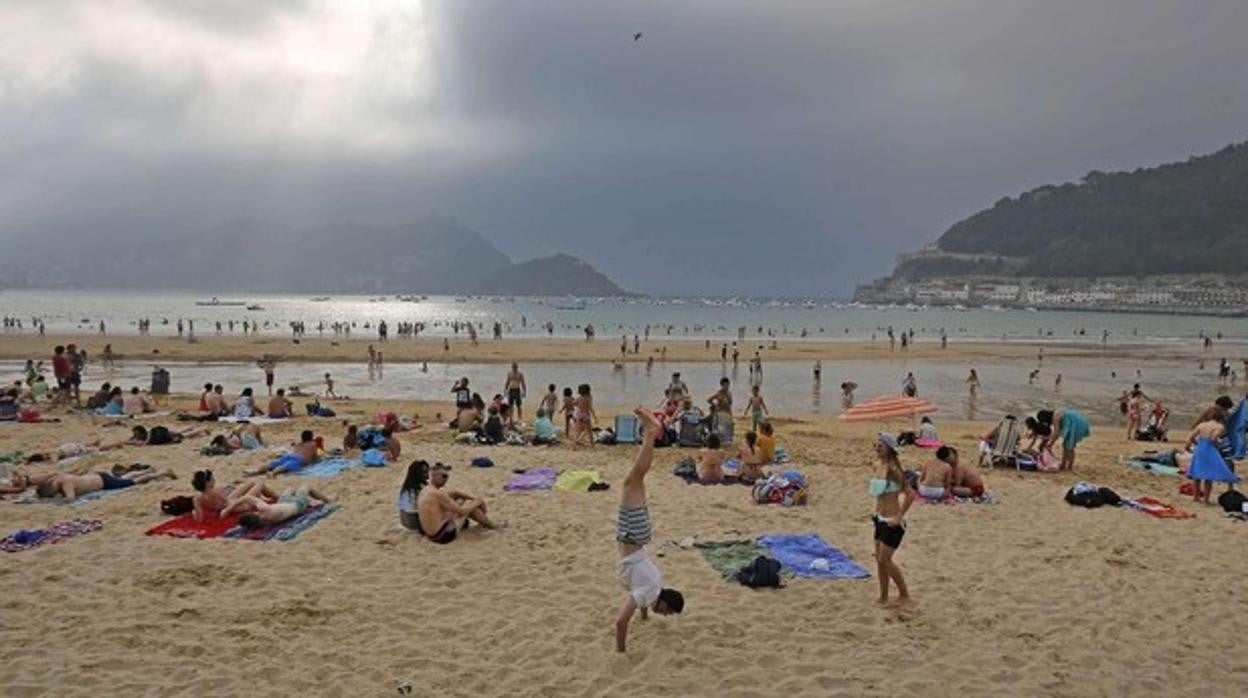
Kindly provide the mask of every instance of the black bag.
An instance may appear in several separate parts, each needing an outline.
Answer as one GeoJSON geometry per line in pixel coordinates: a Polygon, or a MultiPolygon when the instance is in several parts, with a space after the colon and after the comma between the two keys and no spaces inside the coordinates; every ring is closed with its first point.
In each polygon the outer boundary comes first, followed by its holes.
{"type": "Polygon", "coordinates": [[[173,443],[174,439],[168,428],[163,426],[158,425],[152,427],[149,432],[147,444],[151,445],[163,445],[173,443]]]}
{"type": "Polygon", "coordinates": [[[777,561],[768,557],[759,555],[753,562],[738,571],[735,576],[738,582],[752,588],[759,588],[766,587],[777,588],[781,587],[780,571],[782,565],[777,561]]]}
{"type": "Polygon", "coordinates": [[[1248,499],[1240,492],[1236,490],[1228,490],[1219,496],[1217,501],[1224,511],[1228,513],[1244,513],[1243,506],[1248,499]]]}
{"type": "Polygon", "coordinates": [[[173,498],[162,500],[160,505],[162,512],[171,516],[175,516],[191,512],[194,508],[193,499],[188,496],[175,496],[173,498]]]}

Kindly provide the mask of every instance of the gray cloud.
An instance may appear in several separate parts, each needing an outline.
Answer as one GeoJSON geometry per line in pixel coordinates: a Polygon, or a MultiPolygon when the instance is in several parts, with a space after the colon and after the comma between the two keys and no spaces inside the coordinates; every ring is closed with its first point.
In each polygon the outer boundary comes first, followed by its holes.
{"type": "Polygon", "coordinates": [[[18,244],[47,233],[110,234],[123,246],[142,230],[173,236],[245,217],[298,225],[349,219],[386,223],[445,213],[477,228],[518,259],[561,250],[583,256],[628,288],[659,293],[846,294],[855,282],[887,270],[895,253],[935,238],[947,225],[1002,196],[1046,182],[1075,179],[1088,170],[1128,168],[1185,157],[1245,138],[1248,97],[1242,37],[1248,27],[1248,6],[1235,0],[1176,3],[1163,0],[892,2],[474,3],[134,2],[22,3],[0,5],[0,22],[15,39],[0,45],[0,208],[0,244],[18,244]]]}

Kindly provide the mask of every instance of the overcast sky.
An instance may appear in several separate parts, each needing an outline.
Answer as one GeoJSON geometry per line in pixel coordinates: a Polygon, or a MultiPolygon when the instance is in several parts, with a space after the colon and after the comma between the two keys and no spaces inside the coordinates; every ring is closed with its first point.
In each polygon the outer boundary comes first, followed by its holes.
{"type": "Polygon", "coordinates": [[[11,245],[54,231],[112,235],[124,246],[126,230],[157,227],[172,235],[246,217],[300,226],[343,220],[395,223],[441,213],[476,228],[516,260],[562,251],[582,256],[629,289],[656,294],[848,295],[855,283],[889,271],[895,254],[935,239],[952,223],[1006,195],[1087,172],[1162,163],[1248,139],[1248,3],[1241,0],[957,0],[573,2],[474,1],[10,0],[0,4],[0,242],[11,245]]]}

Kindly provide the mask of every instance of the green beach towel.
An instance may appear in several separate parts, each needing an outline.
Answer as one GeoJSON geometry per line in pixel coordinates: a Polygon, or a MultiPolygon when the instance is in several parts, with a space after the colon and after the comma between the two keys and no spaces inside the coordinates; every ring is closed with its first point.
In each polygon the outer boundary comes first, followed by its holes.
{"type": "Polygon", "coordinates": [[[554,489],[559,491],[574,492],[588,492],[591,485],[601,480],[601,478],[598,472],[594,471],[578,470],[568,470],[559,474],[554,485],[554,489]]]}
{"type": "MultiPolygon", "coordinates": [[[[724,581],[735,581],[735,576],[738,571],[750,564],[759,556],[772,557],[766,548],[754,540],[731,540],[727,541],[698,542],[693,545],[701,552],[703,558],[715,571],[719,572],[724,581]]],[[[784,579],[790,579],[795,575],[788,568],[782,568],[780,575],[784,579]]]]}

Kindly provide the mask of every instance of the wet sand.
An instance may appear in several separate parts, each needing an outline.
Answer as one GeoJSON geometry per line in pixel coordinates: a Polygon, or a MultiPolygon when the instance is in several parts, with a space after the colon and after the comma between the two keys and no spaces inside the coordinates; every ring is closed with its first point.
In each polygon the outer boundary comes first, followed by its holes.
{"type": "MultiPolygon", "coordinates": [[[[1125,442],[1117,429],[1099,428],[1082,447],[1075,474],[989,473],[997,505],[914,505],[898,557],[918,603],[901,611],[876,607],[876,581],[794,581],[780,591],[754,591],[722,581],[697,552],[663,544],[693,536],[709,541],[777,532],[816,532],[871,570],[870,441],[879,424],[846,424],[824,416],[777,418],[780,439],[813,484],[810,506],[782,510],[750,504],[744,488],[687,486],[669,474],[684,450],[660,450],[648,486],[656,534],[652,552],[668,583],[687,595],[685,615],[634,623],[627,655],[614,653],[612,621],[625,595],[615,576],[614,521],[620,483],[635,454],[632,446],[587,449],[453,446],[447,431],[431,426],[403,434],[404,456],[453,463],[451,486],[487,496],[492,514],[512,522],[501,534],[473,530],[448,547],[435,546],[399,530],[393,506],[404,468],[356,469],[319,483],[343,508],[289,543],[149,538],[142,531],[162,520],[159,500],[187,493],[194,469],[211,466],[227,482],[268,456],[256,453],[209,459],[197,454],[206,437],[174,446],[124,449],[89,462],[101,466],[138,461],[175,469],[179,476],[74,509],[0,502],[0,531],[28,528],[78,516],[102,518],[103,530],[31,552],[2,554],[5,661],[0,667],[4,695],[393,695],[397,685],[411,683],[413,696],[891,695],[929,691],[962,695],[1231,694],[1248,679],[1248,660],[1237,648],[1248,603],[1235,589],[1248,572],[1248,558],[1238,554],[1248,527],[1178,496],[1179,480],[1126,470],[1115,460],[1144,446],[1125,442]],[[1061,496],[1077,478],[1108,485],[1125,496],[1151,495],[1197,514],[1191,521],[1160,520],[1126,509],[1072,509],[1061,496]],[[613,489],[591,494],[501,492],[514,467],[599,469],[613,489]],[[500,466],[489,470],[466,467],[478,455],[490,455],[500,466]]],[[[122,437],[126,428],[104,426],[87,417],[65,417],[63,424],[0,425],[0,451],[54,448],[64,441],[122,437]]],[[[332,443],[342,438],[340,421],[302,419],[264,430],[271,443],[285,443],[303,428],[316,428],[332,443]]],[[[446,404],[334,403],[341,416],[357,421],[388,406],[429,417],[446,404]]],[[[989,423],[939,421],[943,437],[969,455],[989,423]]],[[[902,461],[913,466],[928,454],[908,448],[902,461]]]]}

